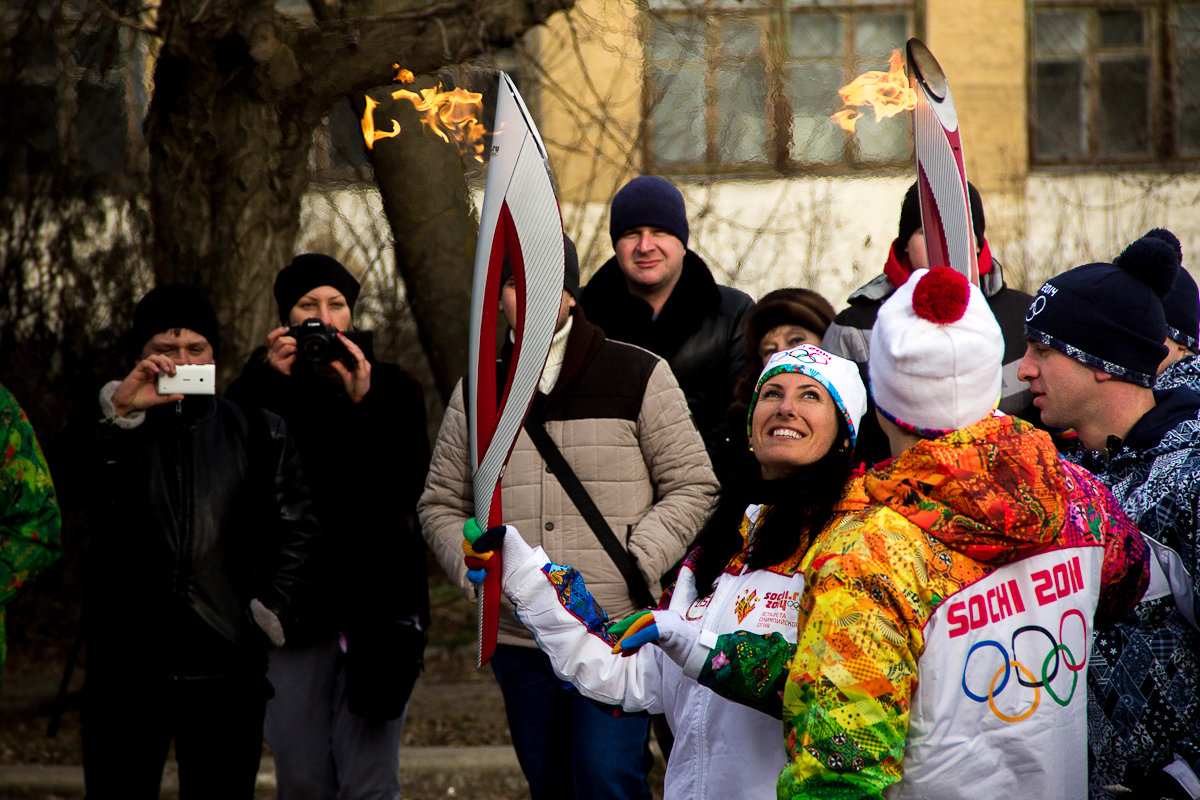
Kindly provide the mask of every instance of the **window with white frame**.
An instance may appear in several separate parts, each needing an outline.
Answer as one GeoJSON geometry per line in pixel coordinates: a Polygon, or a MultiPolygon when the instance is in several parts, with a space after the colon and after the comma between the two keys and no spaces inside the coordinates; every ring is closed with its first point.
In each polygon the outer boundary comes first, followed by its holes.
{"type": "Polygon", "coordinates": [[[1030,159],[1036,165],[1173,162],[1200,159],[1200,3],[1171,0],[1131,0],[1106,4],[1036,0],[1031,27],[1030,159]]]}
{"type": "Polygon", "coordinates": [[[910,115],[900,115],[876,124],[870,115],[859,121],[857,135],[846,134],[828,118],[842,107],[836,90],[866,70],[886,70],[891,51],[901,49],[915,30],[916,2],[781,0],[651,0],[645,16],[646,70],[644,157],[647,168],[670,173],[757,172],[789,173],[848,166],[873,167],[908,164],[912,152],[910,115]]]}

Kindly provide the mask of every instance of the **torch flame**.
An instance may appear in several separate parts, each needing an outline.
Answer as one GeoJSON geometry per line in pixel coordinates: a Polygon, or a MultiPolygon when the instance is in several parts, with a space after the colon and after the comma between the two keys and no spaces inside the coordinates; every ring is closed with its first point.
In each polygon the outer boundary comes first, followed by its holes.
{"type": "Polygon", "coordinates": [[[392,93],[392,98],[409,100],[420,115],[422,124],[446,142],[458,145],[460,155],[471,154],[478,162],[483,163],[484,137],[488,131],[477,119],[482,112],[482,94],[473,92],[457,87],[448,92],[443,91],[440,83],[435,87],[424,89],[418,94],[402,89],[392,93]]]}
{"type": "Polygon", "coordinates": [[[402,131],[397,120],[392,120],[392,131],[379,131],[375,129],[373,112],[378,103],[366,95],[366,105],[361,122],[361,126],[364,139],[367,149],[373,149],[374,142],[383,138],[391,138],[396,136],[402,131]]]}
{"type": "MultiPolygon", "coordinates": [[[[876,122],[915,108],[917,96],[904,71],[904,59],[900,49],[895,49],[889,59],[889,68],[887,72],[875,70],[864,72],[837,91],[844,106],[872,106],[876,122]]],[[[851,134],[855,133],[855,123],[864,113],[847,108],[831,115],[830,119],[851,134]]]]}
{"type": "MultiPolygon", "coordinates": [[[[434,87],[420,90],[420,94],[401,88],[391,94],[393,99],[404,99],[410,101],[420,116],[421,123],[444,141],[457,146],[461,155],[471,154],[476,161],[483,162],[484,138],[488,132],[479,119],[482,114],[482,94],[468,91],[458,87],[444,92],[440,83],[434,87]]],[[[391,132],[375,130],[373,112],[378,103],[368,96],[361,125],[366,146],[370,149],[378,139],[394,137],[402,131],[399,122],[393,118],[391,132]]],[[[412,83],[414,79],[413,72],[393,64],[396,71],[393,82],[412,83]]]]}

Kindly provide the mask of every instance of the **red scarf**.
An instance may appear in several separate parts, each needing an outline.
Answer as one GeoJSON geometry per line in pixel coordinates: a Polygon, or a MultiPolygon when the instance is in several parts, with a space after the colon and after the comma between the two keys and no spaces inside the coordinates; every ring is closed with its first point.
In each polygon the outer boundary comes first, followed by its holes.
{"type": "MultiPolygon", "coordinates": [[[[913,270],[907,254],[901,247],[898,237],[893,242],[890,248],[887,260],[884,266],[884,273],[895,287],[900,287],[907,281],[913,270]]],[[[985,236],[978,258],[979,273],[983,275],[991,272],[993,261],[989,245],[985,236]]]]}

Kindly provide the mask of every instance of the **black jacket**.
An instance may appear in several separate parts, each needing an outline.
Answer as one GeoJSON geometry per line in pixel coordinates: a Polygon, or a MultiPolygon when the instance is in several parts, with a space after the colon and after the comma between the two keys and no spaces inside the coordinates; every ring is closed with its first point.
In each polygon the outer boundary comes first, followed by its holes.
{"type": "Polygon", "coordinates": [[[281,419],[257,409],[246,411],[230,401],[191,396],[180,403],[150,408],[141,425],[128,430],[101,421],[93,438],[93,536],[89,544],[87,618],[89,668],[142,669],[179,678],[220,676],[264,668],[268,642],[249,614],[250,601],[256,598],[280,617],[289,633],[294,602],[306,590],[311,551],[319,531],[299,460],[281,419]]]}
{"type": "Polygon", "coordinates": [[[730,437],[724,414],[732,399],[732,391],[745,363],[743,336],[746,316],[754,304],[750,296],[740,290],[718,285],[704,261],[692,251],[686,251],[681,278],[656,319],[648,303],[630,294],[615,257],[604,263],[582,291],[580,300],[589,320],[601,327],[609,338],[641,346],[667,360],[686,397],[687,403],[719,475],[730,437]]]}
{"type": "Polygon", "coordinates": [[[371,389],[358,405],[349,400],[339,380],[323,378],[299,365],[286,377],[267,364],[265,347],[253,353],[239,378],[228,388],[227,397],[243,404],[261,406],[283,417],[299,452],[312,489],[315,511],[324,532],[314,603],[304,609],[303,626],[292,640],[297,645],[319,640],[337,631],[350,632],[415,618],[427,625],[429,612],[425,547],[415,523],[415,504],[423,488],[429,457],[425,407],[420,383],[396,365],[372,360],[371,389]]]}

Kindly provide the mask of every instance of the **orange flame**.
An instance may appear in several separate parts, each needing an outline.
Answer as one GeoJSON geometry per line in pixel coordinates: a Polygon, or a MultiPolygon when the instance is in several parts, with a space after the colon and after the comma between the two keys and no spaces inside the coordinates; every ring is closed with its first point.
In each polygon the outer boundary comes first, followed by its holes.
{"type": "Polygon", "coordinates": [[[449,92],[443,91],[440,83],[435,87],[421,90],[419,95],[401,88],[392,94],[392,98],[409,100],[420,115],[422,124],[446,142],[458,145],[460,155],[471,154],[478,162],[483,163],[484,137],[488,131],[477,119],[482,112],[482,94],[468,91],[457,87],[449,92]]]}
{"type": "Polygon", "coordinates": [[[368,149],[373,149],[374,142],[383,138],[391,138],[396,136],[402,131],[397,120],[391,120],[393,126],[391,131],[379,131],[375,129],[373,112],[378,103],[369,96],[365,96],[366,105],[361,122],[361,126],[365,144],[368,149]]]}
{"type": "MultiPolygon", "coordinates": [[[[478,119],[482,114],[482,94],[459,88],[444,92],[440,83],[436,87],[420,90],[420,94],[401,88],[392,93],[392,99],[405,99],[411,102],[420,116],[421,123],[444,141],[457,146],[461,155],[471,154],[474,159],[482,163],[486,128],[478,119]]],[[[370,150],[378,139],[395,137],[402,131],[399,122],[393,118],[391,131],[375,129],[373,113],[378,103],[368,96],[361,125],[366,145],[370,150]]],[[[394,82],[413,83],[413,72],[393,64],[395,71],[394,82]]]]}
{"type": "MultiPolygon", "coordinates": [[[[889,59],[889,68],[887,72],[874,70],[865,72],[837,91],[844,106],[872,106],[876,122],[915,108],[917,96],[904,71],[904,60],[900,50],[895,49],[889,59]]],[[[832,121],[851,134],[855,133],[855,122],[865,114],[850,108],[846,108],[830,116],[832,121]]]]}

